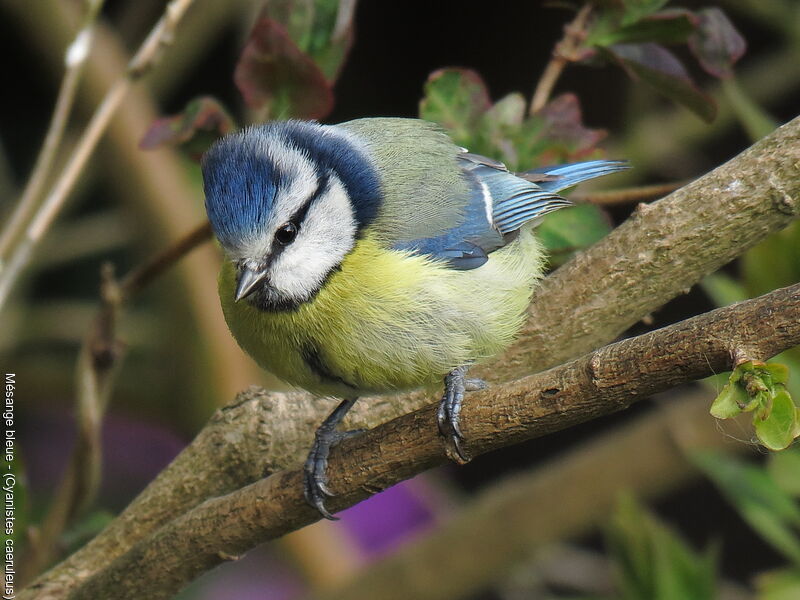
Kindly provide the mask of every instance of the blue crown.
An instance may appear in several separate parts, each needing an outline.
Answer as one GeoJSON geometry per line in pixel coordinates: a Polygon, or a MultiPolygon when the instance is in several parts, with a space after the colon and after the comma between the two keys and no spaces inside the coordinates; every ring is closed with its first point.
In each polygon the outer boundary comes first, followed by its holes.
{"type": "Polygon", "coordinates": [[[235,247],[242,238],[257,236],[263,231],[268,221],[278,189],[290,178],[290,174],[282,173],[264,151],[272,143],[283,140],[307,155],[321,179],[327,172],[333,171],[342,182],[351,201],[358,227],[363,227],[375,218],[382,198],[378,174],[369,159],[345,137],[315,123],[299,121],[271,122],[250,128],[224,138],[213,145],[205,155],[202,163],[207,213],[215,233],[223,245],[235,247]]]}

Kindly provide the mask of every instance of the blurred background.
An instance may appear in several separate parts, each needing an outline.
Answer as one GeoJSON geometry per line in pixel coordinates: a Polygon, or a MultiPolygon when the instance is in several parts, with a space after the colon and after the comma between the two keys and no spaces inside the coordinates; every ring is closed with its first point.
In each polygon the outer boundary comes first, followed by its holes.
{"type": "MultiPolygon", "coordinates": [[[[442,122],[459,142],[522,167],[595,156],[630,159],[633,170],[600,186],[623,188],[678,183],[703,175],[800,111],[800,10],[794,0],[716,0],[731,26],[747,43],[740,60],[728,27],[711,18],[715,33],[728,36],[726,65],[715,74],[689,39],[708,2],[681,2],[692,14],[639,15],[670,26],[643,30],[625,2],[599,2],[593,15],[608,19],[609,33],[595,30],[555,83],[550,106],[528,120],[527,109],[535,86],[580,4],[561,2],[379,2],[291,1],[265,2],[195,0],[161,62],[126,97],[58,219],[10,295],[0,315],[0,364],[16,373],[18,434],[27,495],[23,525],[36,525],[48,510],[75,442],[76,362],[97,309],[101,265],[109,260],[121,276],[204,221],[203,198],[194,146],[174,132],[145,150],[139,145],[158,117],[183,114],[194,97],[214,96],[237,124],[295,115],[332,123],[365,116],[421,116],[442,122]],[[279,79],[289,92],[274,94],[275,74],[239,62],[259,18],[281,23],[303,57],[317,64],[325,79],[279,79]],[[623,45],[665,43],[687,72],[668,71],[680,85],[652,85],[655,62],[635,62],[623,45]],[[495,105],[517,115],[502,123],[504,148],[482,114],[495,105]],[[261,103],[243,100],[258,91],[262,76],[273,89],[261,103]],[[346,8],[354,9],[342,39],[331,35],[346,8]],[[465,97],[475,105],[446,112],[465,97]],[[332,93],[329,105],[305,101],[332,93]],[[301,35],[307,15],[314,28],[301,35]]],[[[800,452],[791,448],[774,459],[756,446],[747,419],[722,428],[707,412],[726,377],[670,391],[619,414],[477,458],[465,467],[446,466],[395,487],[343,513],[340,523],[318,523],[205,575],[179,596],[184,599],[288,599],[330,594],[380,563],[387,587],[414,577],[405,570],[447,531],[459,548],[441,559],[437,578],[449,578],[448,561],[476,561],[487,551],[504,554],[503,567],[469,584],[455,597],[493,599],[569,597],[594,598],[800,598],[800,452]],[[526,504],[505,512],[510,515],[554,511],[516,529],[513,550],[484,547],[469,535],[469,516],[516,489],[531,490],[526,504]]],[[[97,499],[68,525],[59,539],[58,556],[81,545],[123,507],[183,448],[216,409],[249,385],[281,386],[238,349],[224,326],[216,293],[217,249],[209,242],[149,285],[127,305],[118,325],[125,348],[102,427],[102,473],[97,499]]],[[[85,14],[86,3],[68,0],[7,0],[0,4],[0,39],[6,81],[0,113],[0,219],[7,222],[29,176],[46,133],[64,69],[64,53],[85,14]]],[[[800,235],[793,225],[672,302],[628,332],[635,335],[799,280],[800,235]]],[[[56,164],[64,165],[95,107],[164,10],[164,0],[106,0],[56,164]]],[[[611,196],[585,207],[578,219],[544,225],[554,267],[628,217],[638,201],[611,196]]],[[[638,3],[653,12],[675,7],[655,1],[638,3]]],[[[797,351],[780,359],[793,370],[797,351]]]]}

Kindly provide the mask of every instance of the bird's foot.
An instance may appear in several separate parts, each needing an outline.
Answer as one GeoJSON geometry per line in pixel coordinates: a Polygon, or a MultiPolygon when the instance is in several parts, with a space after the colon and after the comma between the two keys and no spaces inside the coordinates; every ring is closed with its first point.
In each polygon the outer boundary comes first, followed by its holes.
{"type": "Polygon", "coordinates": [[[359,434],[365,430],[357,430],[342,432],[335,429],[338,424],[357,399],[349,399],[341,402],[339,406],[329,415],[315,433],[315,438],[304,466],[304,494],[306,501],[320,512],[323,517],[330,520],[338,520],[325,508],[325,498],[335,496],[328,488],[327,466],[330,450],[344,440],[359,434]]]}
{"type": "Polygon", "coordinates": [[[445,392],[439,405],[437,419],[439,430],[445,441],[445,451],[450,459],[461,464],[467,463],[470,459],[463,447],[464,436],[460,428],[459,421],[462,402],[466,391],[474,391],[486,388],[486,383],[481,379],[466,379],[467,367],[463,366],[452,370],[445,378],[445,392]]]}

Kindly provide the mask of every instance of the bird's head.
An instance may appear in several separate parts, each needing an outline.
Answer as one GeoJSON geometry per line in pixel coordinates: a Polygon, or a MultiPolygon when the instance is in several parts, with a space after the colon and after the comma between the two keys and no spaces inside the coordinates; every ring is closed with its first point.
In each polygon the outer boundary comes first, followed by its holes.
{"type": "Polygon", "coordinates": [[[336,128],[300,121],[286,121],[252,127],[230,135],[215,143],[204,156],[202,166],[207,213],[213,229],[228,258],[238,268],[235,301],[245,299],[263,310],[291,310],[313,298],[330,274],[353,248],[361,230],[375,218],[380,202],[380,183],[374,167],[356,140],[336,128]]]}

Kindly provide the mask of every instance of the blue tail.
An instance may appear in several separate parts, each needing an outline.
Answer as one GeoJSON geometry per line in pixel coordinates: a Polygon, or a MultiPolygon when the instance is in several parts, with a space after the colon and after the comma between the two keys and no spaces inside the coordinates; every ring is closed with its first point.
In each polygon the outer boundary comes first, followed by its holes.
{"type": "Polygon", "coordinates": [[[612,173],[629,169],[630,167],[627,161],[596,160],[583,162],[536,168],[517,175],[526,179],[526,175],[543,175],[548,177],[543,181],[536,179],[537,185],[545,191],[555,193],[585,181],[612,173]]]}

